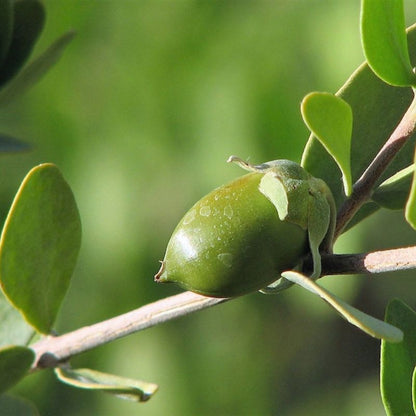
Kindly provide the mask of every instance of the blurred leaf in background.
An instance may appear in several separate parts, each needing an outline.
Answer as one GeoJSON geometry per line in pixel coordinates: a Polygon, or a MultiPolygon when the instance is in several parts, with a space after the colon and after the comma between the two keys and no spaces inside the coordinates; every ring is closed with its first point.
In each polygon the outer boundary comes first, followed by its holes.
{"type": "MultiPolygon", "coordinates": [[[[57,329],[62,333],[118,314],[177,292],[178,288],[158,286],[152,281],[172,230],[182,216],[202,195],[240,174],[239,169],[224,163],[231,153],[257,163],[282,157],[299,161],[308,133],[298,109],[302,99],[310,90],[335,92],[363,59],[359,37],[359,3],[348,0],[289,0],[248,2],[198,1],[112,1],[75,0],[71,2],[45,1],[48,22],[35,52],[42,50],[68,28],[77,30],[77,36],[57,66],[27,95],[0,113],[1,131],[32,143],[36,151],[19,156],[3,156],[0,166],[0,212],[4,218],[21,179],[33,165],[43,162],[57,163],[73,189],[83,222],[84,240],[70,292],[61,311],[57,329]]],[[[74,359],[76,367],[86,366],[127,377],[154,380],[161,386],[157,396],[142,407],[99,394],[75,391],[57,383],[48,371],[33,375],[13,390],[36,403],[41,415],[130,415],[140,411],[147,415],[314,415],[335,412],[339,415],[379,415],[383,412],[378,390],[379,342],[342,323],[325,305],[294,288],[275,298],[254,294],[124,339],[74,359]]],[[[393,279],[325,278],[325,286],[380,318],[392,293],[415,307],[408,293],[414,293],[416,283],[404,272],[393,279]]],[[[354,252],[398,245],[415,240],[398,213],[381,213],[348,233],[338,242],[337,251],[354,252]],[[378,225],[387,220],[392,231],[387,235],[378,225]]],[[[409,23],[416,20],[416,5],[406,8],[409,23]]]]}

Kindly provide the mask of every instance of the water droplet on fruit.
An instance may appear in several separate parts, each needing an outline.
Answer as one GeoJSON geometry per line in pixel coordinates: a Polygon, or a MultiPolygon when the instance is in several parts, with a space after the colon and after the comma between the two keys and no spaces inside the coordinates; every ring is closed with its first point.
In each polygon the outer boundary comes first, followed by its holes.
{"type": "Polygon", "coordinates": [[[232,254],[228,253],[220,253],[222,254],[218,254],[217,258],[227,267],[230,268],[232,267],[233,258],[232,254]]]}
{"type": "Polygon", "coordinates": [[[208,217],[211,213],[211,208],[208,206],[202,206],[200,209],[200,215],[206,217],[208,217]]]}
{"type": "Polygon", "coordinates": [[[227,205],[224,209],[224,215],[230,219],[233,217],[233,210],[231,206],[229,205],[227,205]]]}

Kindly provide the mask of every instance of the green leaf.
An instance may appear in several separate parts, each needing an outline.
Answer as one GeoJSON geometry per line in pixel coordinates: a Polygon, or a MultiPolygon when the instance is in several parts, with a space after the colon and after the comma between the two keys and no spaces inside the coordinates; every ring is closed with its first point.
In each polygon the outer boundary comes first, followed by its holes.
{"type": "Polygon", "coordinates": [[[32,338],[35,332],[33,328],[26,322],[16,308],[11,305],[0,290],[0,347],[8,345],[27,345],[32,338]]]}
{"type": "Polygon", "coordinates": [[[376,338],[384,339],[393,342],[401,342],[403,338],[403,334],[401,330],[395,327],[362,312],[348,304],[339,298],[317,284],[309,278],[297,272],[291,271],[282,273],[282,276],[290,281],[299,285],[311,292],[319,296],[338,312],[343,318],[366,333],[376,338]]]}
{"type": "Polygon", "coordinates": [[[48,334],[54,321],[63,298],[68,288],[80,246],[81,238],[81,224],[76,204],[71,189],[56,166],[49,164],[43,164],[32,169],[22,183],[7,217],[0,242],[0,282],[4,292],[11,303],[22,313],[26,320],[40,332],[48,334]]]}
{"type": "Polygon", "coordinates": [[[28,58],[43,28],[45,21],[45,10],[42,4],[36,0],[22,0],[14,3],[14,20],[12,37],[8,51],[0,68],[0,86],[3,85],[13,77],[21,68],[28,58]]]}
{"type": "Polygon", "coordinates": [[[387,415],[395,416],[400,415],[413,415],[412,392],[412,376],[416,362],[416,313],[400,300],[394,298],[387,307],[385,321],[400,328],[404,334],[403,343],[395,344],[383,341],[381,347],[381,392],[383,403],[385,407],[387,415]]]}
{"type": "Polygon", "coordinates": [[[375,189],[372,196],[372,200],[380,206],[393,210],[402,209],[408,199],[410,187],[412,183],[412,178],[414,170],[414,164],[406,168],[401,170],[386,180],[375,189]]]}
{"type": "Polygon", "coordinates": [[[351,107],[342,99],[332,94],[315,92],[307,95],[303,100],[301,106],[301,110],[304,121],[311,131],[318,139],[335,161],[341,170],[345,194],[350,195],[352,188],[350,157],[352,125],[352,114],[351,107]]]}
{"type": "MultiPolygon", "coordinates": [[[[333,226],[336,220],[335,206],[328,188],[322,180],[311,177],[306,171],[299,167],[305,175],[302,179],[291,178],[282,180],[278,173],[273,170],[266,173],[262,178],[259,185],[260,192],[264,195],[272,202],[276,209],[280,220],[285,221],[299,225],[303,229],[308,231],[308,235],[309,245],[313,260],[314,268],[311,278],[319,278],[321,271],[321,264],[320,247],[325,238],[327,239],[325,249],[332,249],[333,226]]],[[[288,286],[285,280],[275,285],[270,285],[261,292],[269,294],[275,293],[288,286]]]]}
{"type": "Polygon", "coordinates": [[[19,140],[13,137],[2,134],[0,134],[0,153],[11,153],[25,151],[29,150],[31,147],[30,145],[19,140]]]}
{"type": "Polygon", "coordinates": [[[60,367],[55,369],[55,373],[59,380],[74,387],[92,390],[97,390],[112,394],[120,398],[138,402],[144,402],[148,400],[155,394],[158,389],[156,384],[146,382],[117,376],[88,369],[73,369],[60,367]]]}
{"type": "Polygon", "coordinates": [[[35,356],[34,352],[29,348],[21,346],[11,346],[7,347],[0,348],[0,393],[1,393],[11,388],[27,374],[34,360],[35,356]]]}
{"type": "MultiPolygon", "coordinates": [[[[416,164],[414,163],[411,167],[411,171],[413,175],[413,178],[412,183],[410,188],[410,192],[405,208],[405,217],[407,222],[415,229],[416,229],[416,164]]],[[[416,152],[415,154],[415,163],[416,161],[416,152]]]]}
{"type": "Polygon", "coordinates": [[[12,0],[0,0],[0,69],[4,59],[9,49],[10,44],[12,36],[13,26],[13,5],[12,0]]]}
{"type": "MultiPolygon", "coordinates": [[[[414,95],[411,88],[397,88],[389,85],[380,80],[367,65],[363,63],[352,75],[336,95],[344,99],[351,106],[354,120],[352,133],[351,150],[351,170],[353,183],[358,179],[384,144],[412,102],[414,95]]],[[[339,168],[330,155],[315,136],[311,135],[304,150],[302,158],[302,166],[314,176],[323,179],[331,189],[338,210],[346,198],[342,183],[339,179],[339,168]]],[[[413,163],[413,155],[416,135],[413,135],[397,155],[381,178],[378,184],[413,163]]],[[[416,24],[408,30],[408,41],[411,60],[416,61],[416,24]]],[[[376,210],[373,204],[370,210],[364,206],[355,216],[360,220],[376,210]]],[[[354,218],[351,223],[359,221],[354,218]]]]}
{"type": "Polygon", "coordinates": [[[22,70],[0,93],[0,106],[5,106],[24,93],[31,87],[39,81],[42,77],[59,59],[67,46],[74,37],[76,33],[72,32],[68,32],[58,39],[43,53],[22,70]]]}
{"type": "Polygon", "coordinates": [[[326,199],[319,196],[309,195],[308,218],[308,232],[309,244],[313,260],[314,269],[311,278],[318,278],[321,274],[321,256],[319,250],[320,245],[325,237],[327,233],[330,221],[330,208],[326,199]]]}
{"type": "Polygon", "coordinates": [[[2,416],[40,416],[33,404],[25,399],[7,394],[2,394],[0,397],[0,408],[2,411],[2,416]]]}
{"type": "Polygon", "coordinates": [[[412,66],[410,61],[406,36],[404,13],[402,0],[362,0],[361,15],[361,35],[363,48],[365,56],[369,65],[376,74],[385,82],[397,86],[412,86],[416,85],[416,76],[412,69],[412,66]]]}

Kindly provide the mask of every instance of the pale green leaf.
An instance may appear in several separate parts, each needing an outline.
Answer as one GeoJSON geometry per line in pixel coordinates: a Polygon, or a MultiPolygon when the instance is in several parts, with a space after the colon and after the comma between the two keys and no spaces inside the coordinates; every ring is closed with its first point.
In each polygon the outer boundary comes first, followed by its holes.
{"type": "Polygon", "coordinates": [[[275,295],[293,286],[293,283],[288,280],[283,278],[279,278],[274,282],[266,287],[259,290],[260,293],[267,295],[275,295]]]}
{"type": "Polygon", "coordinates": [[[84,368],[74,369],[61,367],[54,370],[59,380],[65,383],[78,388],[101,391],[112,394],[120,398],[138,402],[144,402],[148,400],[155,394],[158,389],[157,385],[152,383],[121,377],[84,368]]]}
{"type": "Polygon", "coordinates": [[[321,273],[321,257],[319,248],[327,233],[330,221],[330,208],[326,199],[320,195],[309,195],[308,220],[308,230],[309,246],[311,251],[314,269],[311,278],[318,278],[321,273]]]}
{"type": "Polygon", "coordinates": [[[412,86],[416,85],[416,76],[413,71],[409,56],[406,34],[403,4],[403,0],[362,0],[361,13],[361,35],[363,48],[368,64],[377,75],[384,81],[392,85],[399,86],[412,86]]]}
{"type": "MultiPolygon", "coordinates": [[[[308,175],[306,179],[297,179],[287,178],[283,183],[276,172],[270,171],[264,175],[259,184],[259,189],[273,204],[276,208],[280,220],[294,223],[308,231],[308,235],[309,245],[313,260],[314,265],[313,278],[319,277],[321,270],[321,265],[320,246],[326,236],[332,241],[332,234],[328,235],[330,224],[335,221],[335,207],[331,208],[327,198],[332,198],[326,185],[319,179],[313,178],[308,175]]],[[[262,293],[274,293],[285,285],[279,284],[278,289],[270,287],[264,289],[262,293]]],[[[328,240],[328,247],[331,247],[332,242],[328,240]]]]}
{"type": "Polygon", "coordinates": [[[76,204],[71,189],[56,166],[49,164],[43,164],[32,169],[22,183],[7,217],[0,241],[0,282],[4,292],[11,303],[22,313],[26,320],[40,332],[46,333],[50,331],[64,296],[68,288],[80,246],[81,238],[81,224],[76,204]]]}
{"type": "Polygon", "coordinates": [[[412,388],[412,376],[416,362],[416,313],[401,301],[397,299],[393,299],[387,307],[385,321],[400,328],[404,334],[403,342],[395,344],[389,342],[383,341],[381,347],[381,393],[383,402],[388,416],[413,415],[412,388]]]}
{"type": "Polygon", "coordinates": [[[319,285],[309,278],[297,272],[291,271],[282,273],[282,276],[290,281],[299,285],[311,292],[319,296],[338,312],[343,318],[366,333],[376,338],[383,339],[393,342],[401,342],[403,338],[403,332],[394,326],[377,319],[362,312],[348,304],[319,285]]]}
{"type": "Polygon", "coordinates": [[[350,154],[352,127],[352,113],[350,105],[339,97],[332,94],[326,93],[315,92],[307,95],[303,100],[301,106],[301,110],[304,121],[311,131],[318,139],[338,165],[341,172],[345,194],[350,195],[352,188],[351,169],[350,162],[351,152],[350,154]]]}

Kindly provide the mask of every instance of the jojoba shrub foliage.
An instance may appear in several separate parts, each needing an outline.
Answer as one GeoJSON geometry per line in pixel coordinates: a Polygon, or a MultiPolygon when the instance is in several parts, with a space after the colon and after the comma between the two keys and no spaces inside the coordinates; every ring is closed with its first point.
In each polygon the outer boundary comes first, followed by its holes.
{"type": "MultiPolygon", "coordinates": [[[[19,137],[32,151],[1,155],[0,213],[5,220],[20,183],[30,170],[36,177],[44,172],[54,185],[62,180],[53,167],[30,169],[48,161],[59,166],[76,199],[82,222],[82,244],[70,284],[57,292],[68,290],[52,328],[60,334],[120,314],[183,290],[175,285],[158,285],[151,279],[176,223],[202,196],[242,175],[240,169],[223,163],[231,153],[254,163],[284,159],[299,163],[309,132],[302,119],[300,104],[309,91],[328,91],[335,94],[364,59],[359,32],[360,4],[346,0],[255,2],[152,2],[75,0],[70,2],[43,0],[46,23],[31,52],[35,59],[70,28],[78,32],[53,70],[22,97],[4,105],[0,97],[0,131],[9,137],[19,137]]],[[[6,397],[0,407],[22,415],[21,408],[43,415],[130,415],[139,412],[148,415],[209,415],[218,414],[261,415],[381,414],[385,412],[379,390],[380,342],[346,324],[316,298],[295,287],[275,297],[251,293],[220,306],[165,324],[75,357],[70,364],[156,382],[161,386],[156,396],[143,405],[92,392],[82,392],[57,382],[51,371],[41,371],[25,378],[10,391],[20,402],[6,397]]],[[[361,276],[322,279],[325,286],[353,305],[381,319],[392,293],[414,308],[416,284],[411,271],[370,279],[361,276]]],[[[402,212],[382,209],[341,236],[334,247],[336,252],[363,252],[414,244],[414,231],[407,225],[402,212]]],[[[15,377],[26,371],[32,359],[28,349],[5,351],[17,362],[15,377]]],[[[48,320],[40,312],[32,317],[40,332],[49,332],[49,318],[55,318],[56,305],[50,305],[48,320]]],[[[416,22],[416,4],[406,1],[406,24],[416,22]]],[[[75,207],[69,206],[77,246],[79,225],[75,207]]],[[[340,170],[333,178],[324,178],[333,192],[333,182],[345,186],[340,170]]],[[[20,333],[30,340],[31,330],[24,321],[20,333]]],[[[381,124],[393,116],[388,113],[370,123],[381,124]]],[[[4,90],[20,75],[11,72],[4,90]]]]}

